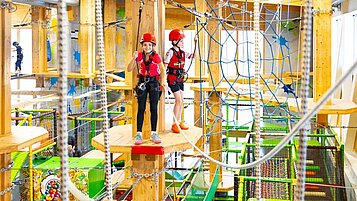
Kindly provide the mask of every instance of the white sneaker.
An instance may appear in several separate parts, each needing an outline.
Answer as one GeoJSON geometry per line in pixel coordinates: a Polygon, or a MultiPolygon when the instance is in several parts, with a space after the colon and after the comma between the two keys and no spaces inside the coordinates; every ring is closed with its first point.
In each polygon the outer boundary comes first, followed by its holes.
{"type": "Polygon", "coordinates": [[[161,139],[157,132],[156,131],[152,131],[151,134],[151,140],[156,144],[157,144],[161,143],[161,139]]]}
{"type": "Polygon", "coordinates": [[[136,136],[134,138],[134,144],[137,145],[141,145],[142,143],[142,132],[137,132],[136,136]]]}

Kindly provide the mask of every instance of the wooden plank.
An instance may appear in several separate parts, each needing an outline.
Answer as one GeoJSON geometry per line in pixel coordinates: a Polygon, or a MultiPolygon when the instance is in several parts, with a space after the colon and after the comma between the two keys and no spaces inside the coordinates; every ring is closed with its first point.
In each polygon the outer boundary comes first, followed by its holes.
{"type": "MultiPolygon", "coordinates": [[[[313,8],[317,11],[313,17],[313,38],[315,39],[314,44],[314,71],[313,92],[313,98],[316,103],[322,96],[331,86],[331,29],[332,17],[331,12],[326,12],[332,10],[332,0],[313,0],[313,8]]],[[[328,119],[327,115],[320,115],[320,112],[317,116],[317,121],[318,125],[328,126],[328,119]]],[[[331,101],[328,101],[327,105],[331,104],[331,101]]]]}
{"type": "MultiPolygon", "coordinates": [[[[104,35],[105,59],[105,63],[106,69],[115,69],[116,67],[116,43],[113,41],[116,41],[116,26],[110,25],[112,26],[106,26],[104,29],[104,35]]],[[[104,0],[104,24],[106,25],[111,22],[115,22],[117,20],[116,17],[117,16],[116,11],[116,0],[104,0]]]]}
{"type": "MultiPolygon", "coordinates": [[[[11,38],[11,15],[7,9],[0,9],[0,138],[11,136],[11,112],[10,79],[11,75],[10,74],[11,38]]],[[[11,186],[11,171],[0,172],[0,191],[3,191],[11,186]]],[[[0,168],[7,167],[11,161],[11,157],[10,153],[0,153],[0,168]]],[[[11,191],[1,196],[0,197],[0,201],[11,201],[11,191]]],[[[7,141],[0,140],[0,146],[7,143],[7,141]]]]}
{"type": "Polygon", "coordinates": [[[95,35],[95,0],[80,0],[80,29],[79,33],[80,51],[80,74],[90,74],[94,73],[95,67],[95,40],[96,42],[95,35]]]}
{"type": "Polygon", "coordinates": [[[31,7],[32,19],[32,72],[35,73],[42,73],[47,71],[47,29],[44,25],[48,19],[47,19],[49,15],[48,12],[47,8],[37,6],[33,6],[31,7]]]}
{"type": "MultiPolygon", "coordinates": [[[[208,123],[210,127],[206,133],[211,133],[210,142],[210,156],[216,160],[221,161],[222,157],[222,133],[221,135],[222,124],[221,120],[216,121],[216,115],[221,116],[221,111],[220,88],[216,88],[216,93],[212,93],[208,98],[209,106],[210,110],[208,123]]],[[[221,78],[221,73],[219,63],[216,62],[220,60],[220,52],[221,48],[220,44],[221,32],[221,26],[217,20],[209,22],[207,26],[207,30],[211,37],[208,42],[210,49],[209,57],[207,59],[209,63],[207,73],[208,73],[208,77],[212,76],[212,79],[209,79],[209,86],[214,86],[218,83],[221,78]]],[[[219,8],[219,0],[208,0],[207,3],[215,9],[215,13],[219,16],[223,15],[222,14],[222,9],[219,8]]],[[[214,178],[217,167],[217,163],[210,162],[210,182],[214,178]]],[[[223,177],[220,175],[218,180],[221,182],[223,177]]],[[[223,172],[221,166],[219,172],[223,172]]]]}

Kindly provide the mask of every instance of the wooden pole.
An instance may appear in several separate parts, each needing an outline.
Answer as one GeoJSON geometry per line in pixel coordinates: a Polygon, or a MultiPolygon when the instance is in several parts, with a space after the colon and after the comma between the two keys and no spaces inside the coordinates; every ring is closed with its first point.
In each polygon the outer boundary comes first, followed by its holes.
{"type": "Polygon", "coordinates": [[[104,0],[104,22],[105,26],[104,30],[105,58],[105,65],[107,70],[114,69],[116,69],[116,25],[112,25],[108,26],[108,23],[114,22],[117,20],[116,17],[116,0],[104,0]]]}
{"type": "MultiPolygon", "coordinates": [[[[207,42],[206,33],[202,30],[199,34],[199,40],[197,44],[196,51],[199,56],[198,51],[200,50],[201,58],[198,56],[195,60],[195,63],[194,76],[205,76],[206,63],[205,62],[201,62],[200,59],[204,59],[207,54],[206,50],[207,46],[206,40],[207,42]]],[[[200,119],[202,115],[202,112],[200,102],[202,99],[202,94],[198,91],[194,91],[194,118],[195,126],[204,128],[204,126],[202,126],[202,119],[200,119]]],[[[197,11],[202,13],[206,12],[206,3],[202,0],[197,4],[197,11]]],[[[203,22],[204,18],[199,19],[203,22]]],[[[197,25],[200,27],[201,29],[201,25],[197,25]]]]}
{"type": "MultiPolygon", "coordinates": [[[[2,136],[11,135],[11,104],[10,81],[10,58],[11,52],[11,15],[7,9],[0,9],[0,72],[0,85],[1,83],[0,92],[0,137],[2,136]]],[[[10,171],[0,172],[0,193],[11,186],[11,175],[10,171]]],[[[7,167],[11,161],[11,156],[9,152],[5,154],[0,154],[0,168],[7,167]]],[[[0,201],[11,201],[11,191],[1,196],[0,197],[0,201]]],[[[0,143],[6,143],[5,141],[0,143]]]]}
{"type": "MultiPolygon", "coordinates": [[[[314,102],[317,102],[322,96],[331,86],[331,32],[332,10],[332,0],[313,0],[313,7],[316,12],[313,17],[313,27],[314,49],[314,60],[313,81],[313,94],[314,102]]],[[[317,121],[318,125],[323,126],[328,126],[328,114],[317,114],[317,121]]],[[[331,105],[331,100],[326,103],[331,105]]]]}
{"type": "Polygon", "coordinates": [[[32,30],[32,64],[33,64],[32,68],[32,72],[35,73],[42,73],[47,71],[47,44],[46,46],[47,38],[47,29],[45,25],[46,24],[47,16],[47,12],[48,12],[46,8],[37,6],[32,6],[31,8],[32,30]]]}
{"type": "Polygon", "coordinates": [[[96,43],[95,34],[95,0],[80,0],[80,29],[79,33],[80,45],[80,73],[86,75],[94,73],[95,67],[95,41],[96,43]]]}
{"type": "MultiPolygon", "coordinates": [[[[140,1],[134,1],[126,0],[125,10],[127,17],[131,16],[132,20],[127,23],[126,28],[127,37],[126,58],[126,63],[127,65],[132,58],[132,53],[137,50],[141,50],[140,42],[137,48],[136,45],[142,34],[148,32],[154,34],[157,39],[156,51],[162,55],[163,52],[162,41],[164,37],[164,20],[161,19],[165,17],[165,9],[163,0],[153,1],[144,1],[144,4],[142,8],[142,12],[141,21],[138,34],[138,27],[139,21],[138,17],[140,4],[140,1]]],[[[156,182],[153,177],[141,179],[133,190],[133,194],[134,200],[155,200],[158,193],[159,200],[162,200],[165,194],[165,182],[164,175],[162,172],[156,182]]],[[[165,157],[158,155],[149,155],[144,153],[130,155],[131,156],[133,171],[140,174],[147,173],[154,171],[158,171],[164,167],[165,157]]],[[[132,125],[132,136],[135,137],[137,128],[136,122],[137,110],[137,98],[132,95],[132,92],[128,92],[127,94],[131,99],[132,125]]],[[[143,129],[143,139],[146,140],[150,138],[150,131],[151,131],[149,103],[147,103],[144,120],[143,129]]],[[[162,132],[164,129],[164,106],[165,102],[163,98],[159,101],[158,126],[158,132],[162,132]]],[[[126,73],[126,83],[134,87],[137,83],[137,69],[134,69],[132,73],[126,73]]]]}
{"type": "MultiPolygon", "coordinates": [[[[221,116],[221,109],[220,92],[212,92],[209,98],[209,105],[210,109],[209,120],[209,132],[211,132],[210,143],[210,156],[216,160],[221,161],[222,155],[222,136],[221,132],[222,128],[222,124],[221,120],[215,121],[216,116],[221,116]]],[[[221,35],[221,27],[219,24],[218,20],[212,20],[207,26],[207,32],[213,37],[208,39],[208,43],[210,47],[208,56],[208,60],[210,64],[208,64],[208,69],[207,73],[213,75],[208,77],[212,77],[212,79],[209,79],[209,85],[212,86],[216,85],[221,78],[221,73],[219,63],[217,63],[220,60],[220,48],[221,48],[219,43],[221,35]],[[217,62],[213,64],[212,62],[217,62]]],[[[210,180],[212,183],[217,166],[215,162],[210,162],[210,180]]],[[[218,7],[218,0],[208,0],[207,2],[213,7],[218,7]]],[[[215,10],[218,16],[221,16],[222,12],[220,8],[219,10],[215,10]]],[[[223,180],[221,174],[219,177],[219,181],[223,180]]],[[[219,173],[223,172],[221,166],[219,173]]]]}

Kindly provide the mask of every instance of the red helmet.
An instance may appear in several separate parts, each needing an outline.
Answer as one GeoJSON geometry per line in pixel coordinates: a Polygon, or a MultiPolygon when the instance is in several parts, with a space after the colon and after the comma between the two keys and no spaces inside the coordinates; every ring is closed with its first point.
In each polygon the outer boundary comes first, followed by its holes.
{"type": "Polygon", "coordinates": [[[180,40],[184,39],[185,36],[182,31],[178,30],[179,29],[176,29],[172,30],[169,34],[169,41],[180,40]]]}
{"type": "Polygon", "coordinates": [[[156,39],[154,35],[150,33],[145,33],[142,35],[142,39],[141,37],[140,43],[146,42],[150,42],[154,44],[155,46],[156,44],[156,39]]]}

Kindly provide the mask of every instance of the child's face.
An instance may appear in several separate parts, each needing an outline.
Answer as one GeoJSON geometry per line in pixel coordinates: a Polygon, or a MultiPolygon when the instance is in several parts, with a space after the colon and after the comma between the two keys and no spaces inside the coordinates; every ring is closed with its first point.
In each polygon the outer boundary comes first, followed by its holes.
{"type": "Polygon", "coordinates": [[[142,47],[144,52],[147,53],[151,53],[153,51],[154,45],[150,42],[143,42],[142,47]]]}
{"type": "MultiPolygon", "coordinates": [[[[184,48],[184,44],[183,40],[180,40],[177,45],[177,47],[178,47],[182,49],[184,48]]],[[[177,42],[177,41],[176,40],[176,42],[177,42]]]]}

